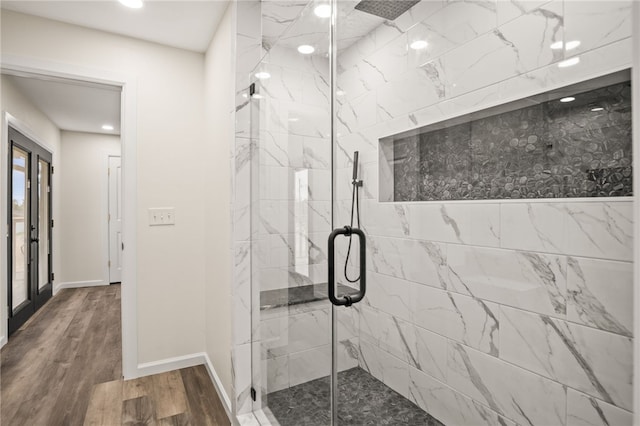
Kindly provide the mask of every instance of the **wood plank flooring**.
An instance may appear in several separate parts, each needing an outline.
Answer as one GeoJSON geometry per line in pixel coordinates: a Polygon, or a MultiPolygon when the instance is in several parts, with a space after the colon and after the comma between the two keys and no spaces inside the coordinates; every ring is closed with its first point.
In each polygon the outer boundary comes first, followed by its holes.
{"type": "Polygon", "coordinates": [[[0,422],[3,426],[24,425],[46,426],[101,425],[107,426],[126,425],[231,425],[204,365],[128,381],[122,381],[121,354],[120,285],[62,290],[12,336],[1,352],[0,377],[0,422]]]}

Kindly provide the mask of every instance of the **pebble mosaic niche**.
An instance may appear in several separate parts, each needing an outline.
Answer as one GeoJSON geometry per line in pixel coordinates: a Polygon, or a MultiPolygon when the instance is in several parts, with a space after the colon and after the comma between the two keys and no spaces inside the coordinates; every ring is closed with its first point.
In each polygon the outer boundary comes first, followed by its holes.
{"type": "Polygon", "coordinates": [[[430,125],[404,133],[380,139],[381,164],[388,168],[387,178],[392,177],[393,184],[380,185],[380,201],[412,201],[605,197],[632,196],[632,136],[630,75],[628,70],[430,125]]]}

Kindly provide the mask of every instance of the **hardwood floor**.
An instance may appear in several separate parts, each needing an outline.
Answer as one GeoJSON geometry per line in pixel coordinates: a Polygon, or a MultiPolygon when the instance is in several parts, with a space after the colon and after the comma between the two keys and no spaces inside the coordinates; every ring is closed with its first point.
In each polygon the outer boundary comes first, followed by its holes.
{"type": "Polygon", "coordinates": [[[0,377],[0,424],[7,426],[20,425],[48,426],[99,425],[231,425],[204,365],[128,381],[122,381],[121,352],[120,285],[110,286],[62,290],[12,336],[1,352],[0,377]]]}

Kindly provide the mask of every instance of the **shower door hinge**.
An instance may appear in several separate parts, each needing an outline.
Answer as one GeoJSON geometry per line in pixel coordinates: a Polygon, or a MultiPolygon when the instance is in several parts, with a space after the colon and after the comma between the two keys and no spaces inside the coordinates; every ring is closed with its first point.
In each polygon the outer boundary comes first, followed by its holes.
{"type": "Polygon", "coordinates": [[[257,395],[256,390],[252,387],[250,391],[252,400],[255,401],[256,401],[257,395]]]}
{"type": "Polygon", "coordinates": [[[250,97],[254,95],[256,92],[256,90],[255,83],[251,83],[251,85],[249,87],[249,95],[250,97]]]}

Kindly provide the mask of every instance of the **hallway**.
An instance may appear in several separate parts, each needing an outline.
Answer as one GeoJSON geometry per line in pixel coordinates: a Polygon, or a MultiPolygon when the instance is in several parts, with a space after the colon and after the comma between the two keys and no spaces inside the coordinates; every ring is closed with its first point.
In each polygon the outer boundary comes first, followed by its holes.
{"type": "Polygon", "coordinates": [[[228,425],[229,421],[204,367],[194,367],[128,381],[122,381],[121,352],[120,285],[62,290],[13,336],[1,352],[1,425],[107,425],[126,424],[205,425],[228,425]]]}

